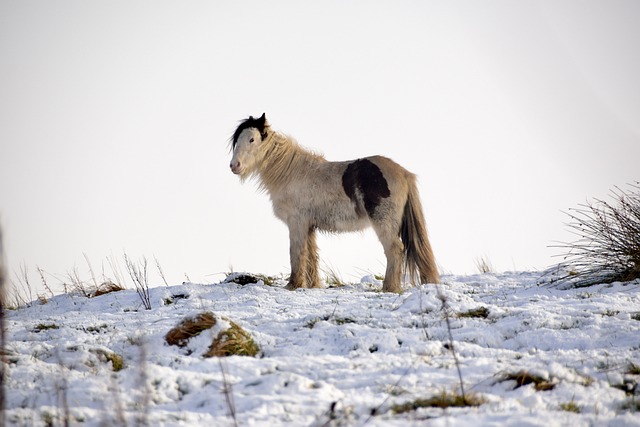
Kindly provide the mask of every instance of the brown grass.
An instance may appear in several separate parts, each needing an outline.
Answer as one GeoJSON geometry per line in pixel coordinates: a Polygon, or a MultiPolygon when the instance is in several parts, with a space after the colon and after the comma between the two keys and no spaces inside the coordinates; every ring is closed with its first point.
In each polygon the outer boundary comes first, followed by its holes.
{"type": "Polygon", "coordinates": [[[234,355],[251,356],[258,355],[259,349],[257,345],[248,333],[235,323],[230,320],[230,328],[222,332],[217,336],[207,352],[202,356],[207,357],[222,357],[234,355]]]}
{"type": "Polygon", "coordinates": [[[456,317],[461,318],[484,318],[484,319],[488,318],[488,317],[490,313],[489,309],[485,307],[478,307],[480,308],[473,309],[467,310],[469,311],[461,312],[456,314],[456,317]]]}
{"type": "Polygon", "coordinates": [[[203,312],[191,318],[184,319],[179,325],[169,331],[165,336],[165,341],[170,345],[176,345],[180,347],[185,347],[190,339],[198,335],[203,331],[209,329],[215,325],[217,321],[214,314],[210,312],[203,312]]]}
{"type": "MultiPolygon", "coordinates": [[[[208,350],[202,357],[222,357],[234,355],[250,356],[254,356],[258,354],[259,348],[248,332],[247,332],[234,322],[224,318],[220,319],[229,322],[230,327],[220,332],[214,339],[208,350]]],[[[203,312],[191,318],[184,319],[179,325],[172,329],[166,334],[165,339],[168,344],[183,347],[187,345],[189,339],[198,335],[203,331],[211,328],[217,324],[218,318],[212,312],[203,312]]]]}
{"type": "Polygon", "coordinates": [[[452,407],[476,407],[481,405],[486,402],[483,398],[474,394],[467,394],[464,396],[460,394],[452,392],[443,391],[441,393],[426,399],[417,399],[413,401],[402,404],[392,406],[391,410],[397,414],[400,414],[416,410],[420,408],[440,408],[444,409],[452,407]]]}
{"type": "Polygon", "coordinates": [[[118,292],[126,289],[124,287],[111,281],[106,281],[98,286],[92,296],[95,297],[107,294],[114,292],[118,292]]]}
{"type": "Polygon", "coordinates": [[[515,381],[516,385],[514,389],[531,384],[533,384],[536,391],[544,391],[553,390],[556,384],[543,377],[532,374],[529,372],[524,370],[519,372],[506,374],[502,379],[502,381],[515,381]]]}

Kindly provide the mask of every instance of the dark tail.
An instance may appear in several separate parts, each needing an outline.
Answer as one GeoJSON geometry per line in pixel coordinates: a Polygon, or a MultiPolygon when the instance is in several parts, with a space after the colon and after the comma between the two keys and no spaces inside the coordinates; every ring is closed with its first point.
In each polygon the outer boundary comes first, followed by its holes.
{"type": "Polygon", "coordinates": [[[414,284],[439,283],[439,275],[431,246],[429,241],[423,213],[415,181],[409,184],[409,190],[408,199],[405,206],[401,229],[401,238],[404,245],[404,251],[405,271],[408,273],[410,281],[414,284]],[[416,281],[419,277],[420,281],[416,281]]]}

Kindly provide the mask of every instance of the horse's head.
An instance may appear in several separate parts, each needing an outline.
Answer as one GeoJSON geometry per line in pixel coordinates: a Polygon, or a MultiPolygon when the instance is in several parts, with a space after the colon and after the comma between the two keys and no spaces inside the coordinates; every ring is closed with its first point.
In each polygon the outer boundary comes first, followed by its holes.
{"type": "Polygon", "coordinates": [[[257,119],[251,116],[247,119],[241,122],[233,134],[231,143],[232,145],[233,156],[230,165],[232,172],[244,178],[250,175],[254,170],[262,155],[263,144],[268,135],[269,126],[264,113],[261,117],[257,119]]]}

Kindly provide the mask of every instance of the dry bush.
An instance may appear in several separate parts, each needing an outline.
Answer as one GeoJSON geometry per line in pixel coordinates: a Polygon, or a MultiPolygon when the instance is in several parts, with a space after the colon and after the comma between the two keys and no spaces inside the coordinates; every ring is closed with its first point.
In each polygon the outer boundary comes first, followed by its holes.
{"type": "MultiPolygon", "coordinates": [[[[259,353],[259,348],[251,336],[236,323],[225,318],[220,319],[228,322],[230,326],[217,334],[208,350],[202,357],[221,357],[235,355],[254,356],[259,353]]],[[[168,344],[183,347],[187,345],[189,340],[202,332],[211,328],[218,323],[218,319],[212,312],[204,312],[192,317],[185,319],[172,329],[165,335],[165,340],[168,344]]]]}
{"type": "Polygon", "coordinates": [[[140,298],[143,305],[146,310],[152,310],[147,268],[148,262],[144,256],[140,262],[134,263],[125,253],[124,255],[125,265],[134,284],[136,291],[140,298]]]}
{"type": "Polygon", "coordinates": [[[596,199],[568,212],[571,221],[568,225],[570,231],[579,238],[573,243],[562,243],[554,247],[564,250],[564,261],[548,271],[555,276],[550,281],[562,287],[584,287],[601,283],[624,282],[640,278],[640,183],[636,182],[626,191],[616,187],[610,192],[615,204],[596,199]]]}

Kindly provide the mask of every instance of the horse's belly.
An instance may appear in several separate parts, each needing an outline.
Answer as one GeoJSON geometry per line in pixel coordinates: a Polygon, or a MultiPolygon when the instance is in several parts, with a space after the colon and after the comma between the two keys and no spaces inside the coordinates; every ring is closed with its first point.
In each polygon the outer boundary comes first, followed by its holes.
{"type": "Polygon", "coordinates": [[[370,226],[370,220],[366,217],[358,217],[353,210],[344,212],[332,209],[324,211],[322,210],[315,212],[313,224],[318,230],[330,232],[350,232],[362,230],[370,226]]]}

